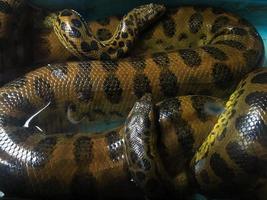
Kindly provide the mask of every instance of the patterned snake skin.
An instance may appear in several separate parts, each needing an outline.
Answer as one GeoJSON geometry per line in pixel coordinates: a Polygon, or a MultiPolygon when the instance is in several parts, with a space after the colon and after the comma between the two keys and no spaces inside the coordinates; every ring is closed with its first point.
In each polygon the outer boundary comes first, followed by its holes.
{"type": "MultiPolygon", "coordinates": [[[[210,194],[217,194],[255,190],[265,185],[267,180],[266,138],[267,106],[267,70],[259,67],[263,54],[263,47],[261,39],[254,28],[236,16],[210,8],[182,7],[170,12],[145,35],[147,39],[141,44],[137,44],[141,49],[133,49],[137,56],[131,56],[117,60],[67,62],[47,65],[32,71],[0,88],[0,189],[8,196],[80,196],[94,198],[109,198],[115,196],[125,198],[136,198],[138,191],[135,184],[141,188],[147,196],[155,198],[171,196],[179,196],[191,187],[210,194]],[[51,133],[42,127],[42,117],[38,118],[43,112],[58,113],[65,113],[64,118],[74,124],[85,121],[89,123],[97,120],[121,118],[127,116],[124,126],[104,133],[89,135],[81,131],[77,133],[57,132],[51,133]],[[225,98],[231,93],[228,101],[200,94],[212,95],[225,98]],[[141,51],[151,46],[150,50],[141,51]],[[34,117],[38,121],[37,126],[34,117]],[[176,43],[179,48],[175,49],[176,43]]],[[[54,43],[62,45],[60,38],[54,43]]],[[[1,1],[10,6],[9,1],[1,1]]]]}

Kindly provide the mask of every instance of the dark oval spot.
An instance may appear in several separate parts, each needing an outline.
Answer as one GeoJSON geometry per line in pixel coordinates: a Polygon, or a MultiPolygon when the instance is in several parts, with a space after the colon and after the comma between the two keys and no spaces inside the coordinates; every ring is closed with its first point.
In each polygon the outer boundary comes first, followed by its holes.
{"type": "Polygon", "coordinates": [[[134,78],[134,83],[133,88],[134,86],[134,92],[137,97],[140,98],[146,93],[150,93],[151,91],[150,81],[149,80],[147,76],[143,74],[137,74],[134,78]]]}
{"type": "Polygon", "coordinates": [[[84,70],[80,70],[80,71],[76,76],[74,80],[75,92],[76,90],[78,100],[82,101],[83,102],[88,103],[93,97],[92,85],[90,77],[84,70]]]}
{"type": "Polygon", "coordinates": [[[253,68],[258,66],[255,66],[259,63],[261,56],[260,52],[257,51],[252,49],[248,49],[250,50],[246,50],[243,54],[243,58],[244,57],[246,63],[246,67],[249,69],[253,69],[253,68]]]}
{"type": "Polygon", "coordinates": [[[160,74],[160,84],[161,90],[165,97],[173,97],[177,95],[179,88],[177,78],[171,71],[162,71],[160,74]]]}
{"type": "Polygon", "coordinates": [[[146,62],[144,57],[140,56],[136,57],[130,57],[130,59],[129,59],[132,66],[137,70],[143,70],[146,66],[146,62]]]}
{"type": "Polygon", "coordinates": [[[189,29],[192,33],[196,33],[201,29],[203,22],[203,16],[199,13],[198,12],[194,14],[189,18],[189,29]]]}
{"type": "Polygon", "coordinates": [[[153,60],[157,65],[161,67],[165,67],[169,66],[170,63],[169,58],[167,54],[162,52],[158,52],[160,53],[154,53],[152,56],[153,60]]]}
{"type": "Polygon", "coordinates": [[[224,26],[228,24],[230,20],[229,19],[228,17],[224,16],[219,16],[215,21],[213,25],[212,24],[211,32],[214,33],[215,33],[224,26]]]}
{"type": "Polygon", "coordinates": [[[122,32],[121,36],[123,36],[121,37],[125,39],[128,38],[128,33],[126,32],[122,32]]]}
{"type": "Polygon", "coordinates": [[[117,61],[109,60],[105,60],[101,62],[104,69],[109,72],[110,71],[115,71],[118,67],[118,62],[117,61]]]}
{"type": "Polygon", "coordinates": [[[77,164],[82,166],[83,165],[89,165],[92,161],[93,157],[92,146],[93,148],[93,143],[90,137],[82,136],[80,137],[74,141],[73,146],[74,144],[74,153],[75,159],[77,164]]]}
{"type": "Polygon", "coordinates": [[[263,73],[256,74],[252,79],[251,82],[253,83],[262,84],[266,84],[267,82],[267,72],[263,73]]]}
{"type": "Polygon", "coordinates": [[[226,89],[230,87],[233,83],[234,79],[233,74],[230,69],[226,64],[222,63],[215,63],[212,70],[213,80],[217,87],[221,89],[226,89]]]}
{"type": "Polygon", "coordinates": [[[229,167],[227,163],[218,153],[215,153],[211,155],[210,160],[210,166],[212,170],[213,170],[216,175],[217,176],[223,180],[228,181],[232,180],[233,179],[235,175],[233,170],[229,167]]]}
{"type": "Polygon", "coordinates": [[[178,50],[179,54],[182,58],[185,64],[190,67],[199,67],[197,66],[201,65],[201,58],[197,52],[191,49],[182,49],[178,50]]]}
{"type": "Polygon", "coordinates": [[[52,102],[54,103],[55,101],[54,92],[51,85],[50,84],[47,80],[40,78],[36,78],[34,81],[34,86],[35,94],[46,102],[52,102]]]}
{"type": "Polygon", "coordinates": [[[234,141],[233,142],[229,142],[226,147],[226,151],[230,158],[242,169],[250,176],[253,175],[266,176],[267,161],[266,160],[262,160],[256,156],[259,156],[257,155],[252,155],[247,153],[246,151],[246,147],[243,146],[238,143],[239,142],[234,141]]]}
{"type": "Polygon", "coordinates": [[[34,148],[33,151],[35,152],[35,156],[36,160],[31,164],[36,167],[40,167],[46,164],[50,158],[52,154],[55,149],[57,142],[58,138],[56,137],[46,137],[46,138],[41,140],[34,148]]]}
{"type": "Polygon", "coordinates": [[[218,41],[214,44],[221,44],[232,47],[232,48],[236,48],[238,50],[245,50],[246,48],[241,42],[233,40],[220,40],[222,41],[218,41]]]}
{"type": "Polygon", "coordinates": [[[203,49],[203,50],[208,53],[214,58],[221,61],[224,61],[228,59],[228,56],[224,53],[225,52],[216,47],[210,46],[205,46],[201,48],[203,49]]]}
{"type": "Polygon", "coordinates": [[[126,44],[122,41],[119,41],[119,47],[124,47],[125,45],[126,44]]]}
{"type": "Polygon", "coordinates": [[[163,19],[162,23],[163,27],[163,31],[166,36],[169,37],[173,37],[175,35],[176,29],[176,25],[174,21],[171,17],[167,16],[163,19]]]}
{"type": "Polygon", "coordinates": [[[91,51],[92,51],[91,46],[86,42],[82,41],[81,43],[81,47],[82,51],[87,53],[91,51]]]}
{"type": "Polygon", "coordinates": [[[118,78],[113,74],[109,74],[105,80],[104,83],[104,89],[106,97],[111,103],[116,104],[120,102],[122,95],[123,90],[122,89],[120,85],[120,82],[118,78]]]}

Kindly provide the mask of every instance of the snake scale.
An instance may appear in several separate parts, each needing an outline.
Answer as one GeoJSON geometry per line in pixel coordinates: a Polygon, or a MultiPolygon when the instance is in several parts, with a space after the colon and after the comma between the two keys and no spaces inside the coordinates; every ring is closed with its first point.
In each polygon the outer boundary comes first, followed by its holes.
{"type": "MultiPolygon", "coordinates": [[[[148,197],[155,198],[174,196],[180,196],[187,191],[197,190],[216,195],[234,193],[239,194],[256,190],[266,185],[267,175],[267,132],[266,128],[267,116],[267,69],[259,68],[264,52],[262,42],[257,32],[249,23],[237,16],[217,9],[186,6],[169,11],[144,34],[142,42],[131,36],[130,41],[136,43],[129,52],[122,52],[130,55],[116,60],[110,55],[122,56],[116,43],[114,50],[109,50],[104,46],[117,40],[126,41],[121,46],[127,46],[131,28],[135,29],[138,23],[127,23],[130,28],[117,28],[114,34],[121,37],[109,37],[102,40],[79,37],[85,34],[92,35],[79,18],[71,22],[68,30],[65,25],[60,31],[50,32],[48,37],[59,37],[52,42],[47,40],[51,56],[58,56],[58,61],[63,58],[57,55],[80,56],[92,51],[94,56],[104,60],[71,61],[46,65],[30,72],[19,78],[4,85],[0,90],[0,188],[7,196],[34,197],[80,196],[94,198],[109,198],[113,197],[132,198],[140,197],[135,184],[139,186],[148,197]],[[42,118],[36,127],[30,118],[46,111],[47,112],[65,113],[64,117],[72,123],[90,122],[102,119],[113,119],[128,116],[123,126],[107,132],[91,135],[81,132],[68,134],[60,132],[50,133],[42,128],[42,118]],[[62,47],[61,52],[53,54],[53,45],[62,47]],[[108,56],[100,56],[100,51],[111,54],[108,56]],[[84,41],[91,48],[81,48],[84,41]],[[76,28],[71,28],[72,24],[76,24],[76,28]],[[122,34],[125,29],[128,34],[122,34]],[[69,45],[75,49],[75,54],[69,45]]],[[[0,1],[2,27],[0,32],[5,36],[11,12],[7,12],[8,8],[13,8],[12,0],[0,1]]],[[[72,19],[75,12],[51,19],[58,22],[53,25],[58,27],[66,20],[72,19]]],[[[132,15],[127,15],[119,23],[123,24],[132,15]]],[[[141,18],[145,15],[136,15],[137,19],[141,18]]],[[[147,19],[139,19],[143,22],[147,19]]]]}

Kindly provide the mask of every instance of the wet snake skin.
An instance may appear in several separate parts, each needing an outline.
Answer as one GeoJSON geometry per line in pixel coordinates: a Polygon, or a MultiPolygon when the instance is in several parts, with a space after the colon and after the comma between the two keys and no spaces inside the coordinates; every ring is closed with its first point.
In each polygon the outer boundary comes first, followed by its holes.
{"type": "MultiPolygon", "coordinates": [[[[0,88],[0,189],[8,196],[78,196],[103,199],[112,197],[135,198],[138,190],[136,184],[148,196],[152,198],[171,196],[179,196],[186,190],[192,187],[208,194],[237,193],[246,190],[254,191],[266,184],[267,178],[266,140],[267,104],[267,70],[259,67],[263,53],[263,47],[261,39],[254,28],[234,15],[210,8],[182,7],[169,13],[145,35],[146,39],[140,46],[139,51],[133,49],[137,56],[130,51],[130,56],[116,60],[104,60],[78,61],[50,64],[32,71],[0,88]],[[33,118],[46,111],[61,111],[70,123],[79,125],[82,121],[92,122],[97,120],[121,118],[128,116],[123,127],[106,132],[92,135],[81,132],[71,134],[60,132],[49,133],[42,126],[42,119],[35,125],[33,118]],[[228,98],[226,102],[216,97],[228,98]],[[213,95],[218,97],[204,96],[199,94],[213,95]]],[[[62,45],[59,38],[57,43],[62,45]]]]}

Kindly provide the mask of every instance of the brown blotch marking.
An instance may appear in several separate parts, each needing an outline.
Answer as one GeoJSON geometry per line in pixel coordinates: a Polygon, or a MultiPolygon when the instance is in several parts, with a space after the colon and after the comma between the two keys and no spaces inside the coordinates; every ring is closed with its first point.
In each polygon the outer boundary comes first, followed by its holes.
{"type": "Polygon", "coordinates": [[[149,79],[148,78],[145,74],[136,74],[134,78],[134,82],[133,86],[134,90],[134,94],[139,98],[141,98],[145,93],[149,93],[151,92],[151,88],[149,79]]]}
{"type": "Polygon", "coordinates": [[[181,106],[181,102],[176,98],[170,98],[163,101],[162,102],[159,107],[159,111],[158,113],[160,114],[159,119],[163,119],[167,118],[171,120],[172,122],[176,120],[176,118],[179,118],[180,116],[181,106]]]}
{"type": "Polygon", "coordinates": [[[263,73],[260,73],[256,75],[251,79],[251,83],[262,84],[267,84],[267,72],[263,73]]]}
{"type": "Polygon", "coordinates": [[[185,64],[190,67],[197,67],[201,65],[201,58],[197,52],[191,49],[180,49],[179,51],[178,49],[179,54],[182,58],[185,64]]]}
{"type": "Polygon", "coordinates": [[[131,48],[133,44],[131,40],[126,40],[126,46],[127,48],[131,48]]]}
{"type": "Polygon", "coordinates": [[[212,24],[211,32],[214,33],[215,33],[224,26],[228,24],[230,20],[229,19],[228,17],[224,16],[219,16],[215,21],[213,25],[212,24]]]}
{"type": "Polygon", "coordinates": [[[244,36],[248,34],[247,30],[243,28],[238,27],[234,27],[230,30],[229,34],[239,35],[240,36],[244,36]]]}
{"type": "Polygon", "coordinates": [[[225,89],[229,88],[232,84],[234,80],[233,75],[233,74],[230,69],[226,64],[222,63],[215,63],[213,67],[212,72],[213,80],[216,86],[221,89],[225,89]]]}
{"type": "Polygon", "coordinates": [[[250,50],[246,50],[243,54],[243,58],[244,57],[246,64],[246,66],[248,69],[252,69],[256,67],[255,65],[259,62],[260,54],[258,51],[252,49],[248,49],[250,50]]]}
{"type": "Polygon", "coordinates": [[[125,45],[124,41],[119,41],[118,45],[119,43],[119,47],[124,47],[125,45]]]}
{"type": "Polygon", "coordinates": [[[118,104],[121,100],[122,96],[122,92],[123,92],[122,88],[121,88],[119,79],[113,74],[109,74],[105,80],[104,83],[104,90],[106,98],[112,103],[114,104],[118,104]]]}
{"type": "Polygon", "coordinates": [[[222,61],[226,61],[228,58],[228,57],[225,53],[225,52],[220,49],[216,47],[210,46],[203,46],[202,49],[209,54],[215,59],[222,61]]]}
{"type": "Polygon", "coordinates": [[[124,152],[122,141],[119,135],[116,131],[112,131],[105,135],[107,145],[108,143],[109,155],[111,159],[111,160],[115,161],[119,161],[121,159],[124,152]]]}
{"type": "Polygon", "coordinates": [[[164,34],[168,37],[173,37],[175,35],[176,31],[176,25],[174,21],[170,16],[166,16],[162,21],[163,30],[164,34]]]}
{"type": "Polygon", "coordinates": [[[120,47],[117,51],[117,57],[120,58],[125,54],[124,50],[121,48],[120,47]]]}
{"type": "Polygon", "coordinates": [[[80,172],[78,171],[74,176],[71,182],[70,189],[73,197],[77,198],[78,197],[88,198],[91,199],[98,199],[97,181],[95,177],[89,172],[80,172]]]}
{"type": "Polygon", "coordinates": [[[250,175],[254,175],[265,176],[266,178],[267,172],[266,173],[267,168],[267,161],[259,158],[255,155],[251,155],[249,154],[245,151],[246,147],[240,145],[239,142],[233,141],[231,142],[229,142],[226,147],[226,151],[230,158],[242,169],[248,174],[250,175]]]}
{"type": "Polygon", "coordinates": [[[163,70],[165,71],[161,71],[159,79],[160,80],[160,84],[161,90],[165,97],[173,97],[177,95],[179,88],[178,81],[176,75],[172,73],[172,72],[168,70],[163,70]]]}
{"type": "Polygon", "coordinates": [[[122,32],[121,35],[121,37],[125,39],[128,38],[128,33],[126,32],[122,32]]]}
{"type": "Polygon", "coordinates": [[[108,29],[104,28],[100,28],[99,30],[98,28],[96,35],[99,40],[104,41],[110,39],[112,36],[112,34],[108,29]]]}
{"type": "Polygon", "coordinates": [[[51,156],[54,150],[57,143],[58,138],[56,137],[48,137],[42,140],[33,148],[34,156],[37,159],[32,163],[31,164],[36,167],[41,167],[45,165],[47,163],[51,156]]]}
{"type": "Polygon", "coordinates": [[[116,53],[116,49],[112,48],[114,47],[109,47],[107,51],[108,51],[109,54],[113,54],[116,53]]]}
{"type": "MultiPolygon", "coordinates": [[[[130,26],[134,26],[133,20],[126,19],[125,21],[126,26],[130,27],[130,26]]],[[[132,16],[132,15],[131,15],[132,16]]],[[[133,18],[133,17],[132,18],[133,18]]]]}
{"type": "Polygon", "coordinates": [[[195,141],[193,135],[194,132],[190,125],[188,124],[186,120],[182,119],[181,116],[176,116],[175,120],[174,118],[174,122],[176,125],[176,132],[178,139],[178,141],[182,148],[183,153],[187,156],[192,156],[194,152],[194,150],[193,146],[195,141]]]}
{"type": "Polygon", "coordinates": [[[84,136],[82,136],[75,140],[74,144],[74,152],[75,160],[77,164],[82,166],[83,165],[89,165],[92,161],[93,157],[92,146],[93,148],[93,143],[90,137],[84,136]]]}
{"type": "Polygon", "coordinates": [[[46,102],[50,102],[54,103],[55,101],[54,91],[53,91],[52,87],[48,81],[42,78],[36,78],[34,81],[34,86],[35,94],[39,97],[44,101],[46,102]]]}
{"type": "Polygon", "coordinates": [[[90,43],[88,43],[84,41],[81,42],[81,47],[82,51],[87,53],[93,50],[89,44],[90,43]]]}
{"type": "Polygon", "coordinates": [[[169,58],[167,54],[168,53],[158,52],[160,53],[156,53],[152,54],[153,61],[159,66],[162,67],[168,67],[170,64],[169,58]]]}
{"type": "Polygon", "coordinates": [[[143,70],[146,66],[146,61],[144,57],[140,56],[136,57],[132,57],[129,59],[131,64],[132,64],[133,67],[137,70],[143,70]]]}
{"type": "Polygon", "coordinates": [[[241,51],[246,49],[246,47],[241,42],[233,40],[223,40],[219,41],[216,41],[215,44],[220,44],[224,45],[229,46],[236,49],[241,51]]]}
{"type": "Polygon", "coordinates": [[[80,73],[83,74],[88,75],[89,71],[90,73],[91,67],[91,63],[87,61],[83,61],[85,62],[79,62],[78,64],[80,71],[81,69],[80,73]]]}
{"type": "Polygon", "coordinates": [[[89,72],[89,68],[86,67],[88,66],[82,65],[85,67],[80,68],[80,70],[78,74],[76,76],[74,80],[74,82],[75,90],[77,94],[77,98],[81,101],[87,103],[92,99],[94,94],[92,90],[92,85],[90,77],[88,74],[89,72]]]}
{"type": "Polygon", "coordinates": [[[215,174],[217,176],[223,180],[224,181],[228,181],[228,182],[234,178],[235,177],[235,173],[234,172],[228,165],[224,159],[217,153],[213,153],[210,158],[210,166],[211,168],[215,174]]]}
{"type": "Polygon", "coordinates": [[[188,23],[190,32],[192,33],[196,33],[199,32],[200,28],[201,29],[203,22],[203,16],[198,12],[196,13],[194,13],[189,19],[188,23]]]}
{"type": "Polygon", "coordinates": [[[100,63],[102,63],[102,67],[108,72],[116,71],[118,67],[118,63],[117,61],[109,60],[105,60],[100,63]]]}
{"type": "Polygon", "coordinates": [[[248,144],[252,142],[253,144],[256,140],[257,141],[263,146],[267,147],[267,134],[266,136],[267,130],[267,126],[264,122],[259,116],[255,116],[255,113],[247,113],[249,114],[242,115],[237,118],[235,122],[235,127],[237,130],[244,143],[248,143],[248,144]]]}

